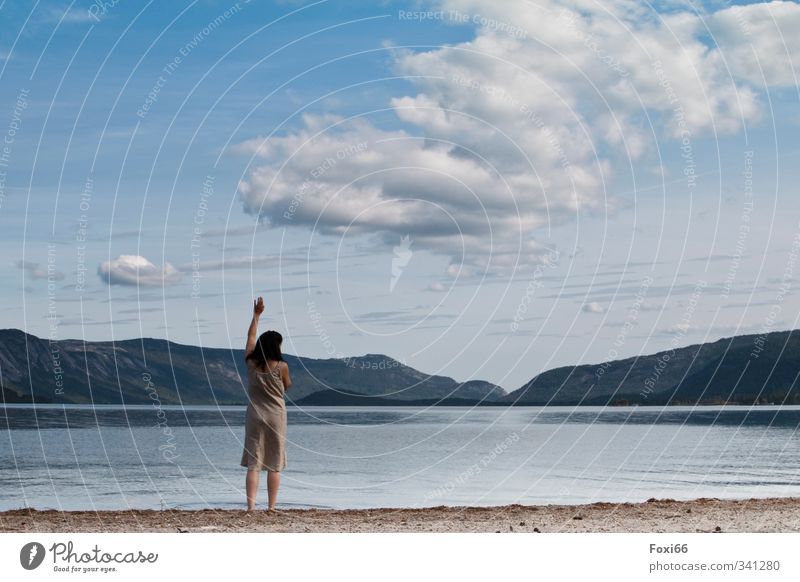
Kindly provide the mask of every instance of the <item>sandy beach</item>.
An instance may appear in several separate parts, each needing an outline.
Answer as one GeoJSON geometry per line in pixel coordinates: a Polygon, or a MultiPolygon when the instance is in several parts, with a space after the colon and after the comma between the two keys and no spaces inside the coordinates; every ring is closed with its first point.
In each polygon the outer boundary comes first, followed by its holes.
{"type": "Polygon", "coordinates": [[[306,532],[310,533],[365,532],[494,532],[503,533],[634,532],[800,532],[800,498],[729,500],[704,498],[688,501],[677,501],[670,499],[652,500],[642,503],[598,503],[583,505],[570,505],[474,507],[440,507],[409,509],[382,508],[363,510],[296,509],[269,512],[260,509],[252,513],[233,510],[179,510],[77,511],[61,512],[53,510],[42,511],[23,509],[0,512],[0,532],[306,532]]]}

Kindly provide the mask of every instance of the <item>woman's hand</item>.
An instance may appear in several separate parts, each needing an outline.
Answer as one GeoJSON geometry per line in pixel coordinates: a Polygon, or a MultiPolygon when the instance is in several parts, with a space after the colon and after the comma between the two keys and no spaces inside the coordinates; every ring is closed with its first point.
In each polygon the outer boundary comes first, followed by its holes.
{"type": "Polygon", "coordinates": [[[257,333],[258,321],[265,308],[262,297],[258,297],[253,304],[253,314],[251,322],[248,329],[247,341],[245,351],[245,359],[254,350],[257,339],[257,333]]]}
{"type": "Polygon", "coordinates": [[[253,308],[255,317],[256,316],[260,316],[263,312],[265,309],[264,303],[262,297],[258,297],[254,302],[254,306],[253,308]]]}

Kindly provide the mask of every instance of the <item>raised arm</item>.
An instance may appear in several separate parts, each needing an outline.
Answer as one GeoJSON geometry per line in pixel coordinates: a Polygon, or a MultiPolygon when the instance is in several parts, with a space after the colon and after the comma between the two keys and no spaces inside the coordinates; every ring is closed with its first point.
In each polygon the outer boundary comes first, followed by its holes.
{"type": "Polygon", "coordinates": [[[253,314],[251,322],[249,326],[246,346],[245,351],[245,359],[254,349],[256,344],[258,332],[258,321],[265,308],[262,297],[258,297],[254,302],[253,307],[253,314]]]}

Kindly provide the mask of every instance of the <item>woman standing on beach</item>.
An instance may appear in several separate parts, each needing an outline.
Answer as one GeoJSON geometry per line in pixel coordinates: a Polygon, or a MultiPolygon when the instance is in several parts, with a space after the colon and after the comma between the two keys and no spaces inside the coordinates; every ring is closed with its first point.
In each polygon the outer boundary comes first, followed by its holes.
{"type": "Polygon", "coordinates": [[[244,449],[240,464],[248,469],[246,479],[247,511],[254,511],[261,471],[267,470],[268,498],[268,510],[274,511],[280,479],[280,473],[286,465],[285,443],[286,439],[287,416],[284,398],[285,391],[292,385],[287,364],[283,359],[281,351],[282,337],[277,331],[268,330],[256,340],[259,316],[265,311],[262,297],[258,297],[253,306],[253,316],[249,327],[245,355],[248,380],[249,402],[247,409],[244,449]]]}

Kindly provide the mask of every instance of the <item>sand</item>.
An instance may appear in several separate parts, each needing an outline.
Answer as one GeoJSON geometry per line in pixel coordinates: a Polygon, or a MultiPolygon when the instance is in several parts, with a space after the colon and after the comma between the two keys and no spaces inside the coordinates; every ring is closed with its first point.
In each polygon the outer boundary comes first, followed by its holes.
{"type": "Polygon", "coordinates": [[[633,532],[800,532],[800,498],[729,500],[705,498],[688,501],[652,500],[642,503],[598,503],[583,505],[556,505],[534,506],[513,505],[492,507],[440,507],[409,509],[382,508],[362,510],[292,509],[272,513],[261,509],[251,513],[234,510],[193,510],[64,511],[23,509],[0,512],[0,531],[7,532],[331,532],[494,532],[502,533],[633,532]]]}

